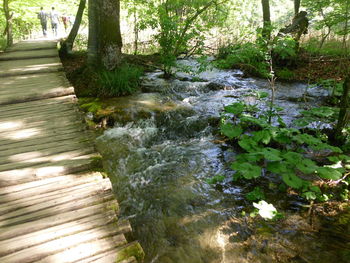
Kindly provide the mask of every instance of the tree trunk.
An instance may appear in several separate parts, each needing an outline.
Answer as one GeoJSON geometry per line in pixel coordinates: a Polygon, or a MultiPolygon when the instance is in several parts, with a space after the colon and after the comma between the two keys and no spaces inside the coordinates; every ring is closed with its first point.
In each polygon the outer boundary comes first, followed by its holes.
{"type": "Polygon", "coordinates": [[[138,44],[139,34],[138,23],[136,7],[135,5],[134,14],[134,55],[137,55],[138,49],[138,44]]]}
{"type": "Polygon", "coordinates": [[[120,30],[120,0],[102,0],[99,10],[100,10],[99,37],[98,53],[99,59],[99,64],[104,68],[111,71],[120,65],[122,56],[121,53],[122,44],[122,40],[120,30]]]}
{"type": "Polygon", "coordinates": [[[87,59],[89,66],[93,67],[97,67],[98,57],[98,37],[99,31],[98,33],[99,18],[98,13],[99,13],[97,1],[93,0],[89,0],[88,3],[88,16],[89,24],[88,45],[88,50],[87,48],[88,54],[87,59]]]}
{"type": "Polygon", "coordinates": [[[5,36],[6,34],[7,40],[7,47],[9,47],[13,45],[13,41],[12,26],[12,18],[13,14],[14,13],[10,14],[9,5],[9,0],[3,0],[3,7],[6,21],[6,25],[4,33],[5,36]]]}
{"type": "Polygon", "coordinates": [[[270,9],[269,0],[262,0],[263,19],[263,29],[262,33],[264,38],[269,39],[271,38],[271,26],[270,9]]]}
{"type": "Polygon", "coordinates": [[[68,38],[64,41],[62,43],[61,50],[62,50],[64,54],[71,54],[74,42],[75,39],[78,33],[82,18],[83,14],[86,4],[86,0],[80,0],[80,2],[74,23],[74,24],[69,34],[68,38]]]}
{"type": "Polygon", "coordinates": [[[294,0],[294,15],[296,16],[299,12],[301,0],[294,0]]]}
{"type": "Polygon", "coordinates": [[[326,39],[327,39],[331,32],[331,27],[329,26],[328,25],[327,30],[328,30],[326,34],[322,36],[321,43],[320,41],[319,49],[322,49],[323,46],[326,39]]]}
{"type": "Polygon", "coordinates": [[[345,17],[344,32],[343,41],[343,48],[345,51],[345,55],[347,55],[347,45],[348,29],[349,12],[350,4],[350,0],[346,0],[346,4],[345,17]]]}
{"type": "Polygon", "coordinates": [[[343,136],[342,135],[342,131],[346,126],[349,122],[350,118],[350,102],[349,98],[350,88],[350,76],[348,76],[345,81],[344,84],[343,89],[343,93],[340,104],[340,111],[339,113],[337,125],[335,129],[334,136],[335,140],[338,144],[342,144],[344,140],[343,136]]]}

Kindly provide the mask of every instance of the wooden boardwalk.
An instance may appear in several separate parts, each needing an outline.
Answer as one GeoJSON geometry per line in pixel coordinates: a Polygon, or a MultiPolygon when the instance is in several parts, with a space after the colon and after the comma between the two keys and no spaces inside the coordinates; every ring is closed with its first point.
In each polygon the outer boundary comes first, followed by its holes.
{"type": "Polygon", "coordinates": [[[75,103],[74,91],[66,79],[58,55],[55,41],[25,41],[16,45],[8,52],[0,54],[0,263],[14,263],[45,262],[50,263],[77,262],[81,263],[96,262],[104,263],[121,262],[135,262],[142,257],[142,250],[137,242],[128,243],[124,235],[132,230],[128,222],[117,219],[118,205],[113,195],[109,179],[103,179],[99,173],[90,171],[96,155],[90,137],[75,103]]]}

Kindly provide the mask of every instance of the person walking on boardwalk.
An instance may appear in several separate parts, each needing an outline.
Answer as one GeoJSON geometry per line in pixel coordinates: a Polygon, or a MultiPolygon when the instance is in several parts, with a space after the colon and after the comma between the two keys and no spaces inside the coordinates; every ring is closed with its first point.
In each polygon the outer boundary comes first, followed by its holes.
{"type": "Polygon", "coordinates": [[[54,7],[52,7],[52,11],[50,13],[51,25],[54,37],[55,36],[57,36],[58,25],[59,21],[59,16],[57,12],[56,12],[54,7]]]}
{"type": "Polygon", "coordinates": [[[43,7],[41,7],[41,11],[38,14],[38,19],[40,19],[42,30],[42,31],[45,38],[47,34],[47,14],[43,9],[43,7]]]}

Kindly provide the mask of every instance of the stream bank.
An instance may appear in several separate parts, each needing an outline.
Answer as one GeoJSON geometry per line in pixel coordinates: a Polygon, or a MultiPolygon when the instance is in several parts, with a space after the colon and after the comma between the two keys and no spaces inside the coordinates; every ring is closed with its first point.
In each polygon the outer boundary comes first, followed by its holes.
{"type": "MultiPolygon", "coordinates": [[[[233,102],[242,100],[248,103],[258,103],[256,94],[260,92],[269,92],[267,81],[253,78],[244,78],[243,73],[237,70],[225,71],[214,70],[202,73],[199,83],[188,74],[179,74],[178,79],[168,80],[161,79],[162,72],[152,72],[144,76],[142,94],[103,101],[96,101],[88,106],[89,102],[82,103],[90,110],[87,117],[106,127],[113,127],[104,132],[97,140],[97,147],[104,159],[104,165],[110,176],[121,206],[121,215],[132,222],[135,237],[139,239],[146,253],[146,262],[328,262],[347,262],[349,255],[349,209],[347,205],[334,204],[334,208],[315,205],[313,210],[304,207],[309,204],[297,198],[283,198],[270,194],[268,201],[276,206],[284,214],[284,218],[277,221],[265,221],[258,217],[243,216],[242,212],[248,212],[251,204],[244,198],[249,184],[231,183],[233,172],[228,166],[236,154],[218,140],[217,127],[223,107],[233,102]],[[227,179],[223,182],[214,186],[207,183],[215,175],[222,175],[227,179]]],[[[300,110],[308,107],[320,105],[328,95],[328,91],[316,87],[309,89],[302,83],[278,83],[276,104],[283,107],[282,117],[287,124],[298,118],[300,110]]],[[[258,107],[264,107],[264,102],[258,107]]]]}

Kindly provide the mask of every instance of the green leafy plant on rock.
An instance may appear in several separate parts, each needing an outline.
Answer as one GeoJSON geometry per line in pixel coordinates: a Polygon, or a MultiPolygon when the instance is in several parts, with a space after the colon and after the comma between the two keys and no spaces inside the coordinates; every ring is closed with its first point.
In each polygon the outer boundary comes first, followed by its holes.
{"type": "Polygon", "coordinates": [[[274,116],[279,121],[274,125],[269,123],[269,115],[265,112],[252,112],[248,106],[242,102],[238,102],[225,107],[225,111],[223,115],[220,127],[221,133],[231,140],[241,153],[237,155],[236,160],[231,164],[231,168],[236,171],[234,179],[246,179],[251,180],[261,177],[263,173],[278,175],[285,184],[299,192],[304,197],[309,200],[313,200],[317,198],[322,199],[322,194],[321,189],[313,182],[322,180],[329,181],[341,179],[345,170],[343,166],[350,158],[343,154],[341,149],[328,144],[326,138],[318,137],[294,128],[287,128],[280,117],[274,116]],[[318,158],[324,153],[335,158],[318,158]]]}

